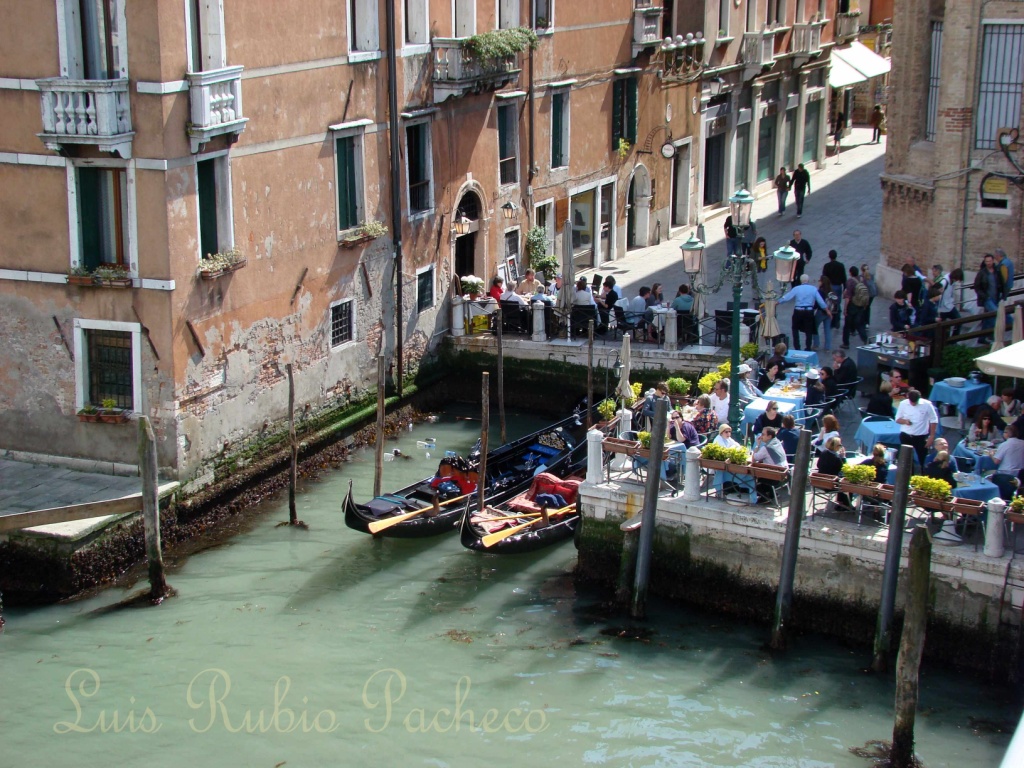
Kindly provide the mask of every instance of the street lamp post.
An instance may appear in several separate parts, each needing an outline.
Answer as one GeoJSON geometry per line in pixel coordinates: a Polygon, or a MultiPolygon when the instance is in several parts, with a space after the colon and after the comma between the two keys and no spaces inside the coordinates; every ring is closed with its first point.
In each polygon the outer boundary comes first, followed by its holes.
{"type": "MultiPolygon", "coordinates": [[[[761,293],[757,278],[757,264],[749,254],[735,253],[727,256],[720,279],[713,285],[707,283],[697,284],[696,280],[701,271],[704,244],[691,234],[690,239],[681,245],[685,270],[690,276],[691,287],[697,294],[706,295],[717,293],[727,278],[731,278],[733,290],[730,389],[729,423],[738,434],[742,417],[739,402],[740,312],[740,304],[743,284],[749,278],[756,295],[760,298],[761,293]]],[[[746,189],[740,189],[729,199],[732,221],[741,243],[750,224],[750,217],[754,198],[746,189]]]]}

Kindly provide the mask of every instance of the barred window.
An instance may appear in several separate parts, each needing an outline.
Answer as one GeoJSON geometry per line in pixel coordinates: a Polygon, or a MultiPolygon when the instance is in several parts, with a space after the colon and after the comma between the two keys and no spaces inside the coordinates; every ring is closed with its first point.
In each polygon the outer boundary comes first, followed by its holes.
{"type": "Polygon", "coordinates": [[[422,312],[428,310],[434,306],[435,301],[434,297],[435,293],[435,270],[433,264],[429,267],[424,269],[417,274],[417,311],[422,312]]]}
{"type": "Polygon", "coordinates": [[[983,28],[983,51],[979,83],[978,117],[976,125],[975,149],[996,149],[998,129],[1019,127],[1021,106],[1022,68],[1024,57],[1024,24],[986,24],[983,28]]]}
{"type": "Polygon", "coordinates": [[[115,399],[117,408],[133,409],[133,386],[132,341],[130,332],[91,329],[86,331],[86,338],[88,354],[88,382],[87,401],[89,405],[101,406],[105,400],[115,399]]]}
{"type": "Polygon", "coordinates": [[[331,347],[337,347],[354,339],[352,310],[353,306],[353,300],[344,300],[331,305],[330,314],[331,347]]]}

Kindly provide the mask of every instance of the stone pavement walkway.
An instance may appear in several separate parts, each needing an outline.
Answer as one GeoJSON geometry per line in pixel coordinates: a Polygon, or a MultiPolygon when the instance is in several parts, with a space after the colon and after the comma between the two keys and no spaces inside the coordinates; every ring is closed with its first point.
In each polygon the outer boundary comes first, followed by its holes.
{"type": "Polygon", "coordinates": [[[41,464],[0,459],[0,516],[35,510],[115,498],[140,491],[141,486],[140,478],[85,472],[41,464]]]}

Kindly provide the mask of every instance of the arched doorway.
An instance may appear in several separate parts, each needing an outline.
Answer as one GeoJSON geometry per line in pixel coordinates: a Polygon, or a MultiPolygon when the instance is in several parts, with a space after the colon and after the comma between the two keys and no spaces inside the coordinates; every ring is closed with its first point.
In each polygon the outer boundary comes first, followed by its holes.
{"type": "Polygon", "coordinates": [[[485,277],[482,270],[477,272],[476,255],[477,235],[479,231],[482,206],[479,198],[475,192],[467,191],[460,200],[454,214],[454,222],[468,221],[467,232],[461,233],[455,232],[454,265],[455,274],[461,278],[470,274],[485,277]]]}
{"type": "Polygon", "coordinates": [[[627,200],[627,249],[646,247],[650,244],[650,208],[652,199],[650,178],[648,170],[642,165],[637,165],[629,184],[627,200]]]}

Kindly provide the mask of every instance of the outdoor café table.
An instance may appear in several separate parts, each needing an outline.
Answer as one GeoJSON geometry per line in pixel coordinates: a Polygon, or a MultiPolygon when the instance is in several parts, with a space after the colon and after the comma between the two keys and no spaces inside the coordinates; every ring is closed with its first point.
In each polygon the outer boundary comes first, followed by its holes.
{"type": "Polygon", "coordinates": [[[893,420],[881,419],[877,420],[863,420],[855,433],[855,442],[860,445],[865,453],[870,453],[875,443],[881,443],[885,445],[899,446],[901,426],[893,420]]]}
{"type": "Polygon", "coordinates": [[[968,381],[961,387],[954,387],[942,380],[934,384],[928,398],[937,408],[940,403],[956,406],[962,428],[968,408],[986,403],[992,392],[991,386],[987,384],[968,381]]]}
{"type": "Polygon", "coordinates": [[[996,465],[992,458],[995,449],[994,447],[982,448],[973,443],[969,443],[966,439],[959,442],[953,450],[953,456],[962,458],[973,459],[974,461],[973,472],[980,474],[988,470],[995,469],[996,465]]]}
{"type": "MultiPolygon", "coordinates": [[[[757,398],[746,406],[741,423],[741,430],[743,434],[746,434],[748,427],[752,426],[759,416],[765,412],[769,399],[763,398],[757,398]]],[[[779,401],[779,414],[784,415],[793,411],[797,407],[791,402],[779,401]]]]}
{"type": "Polygon", "coordinates": [[[793,363],[799,365],[805,365],[816,368],[818,367],[819,363],[817,352],[810,350],[791,350],[784,356],[784,360],[789,363],[793,363]]]}
{"type": "Polygon", "coordinates": [[[970,482],[959,482],[952,492],[953,497],[986,502],[1000,495],[998,487],[990,481],[972,473],[970,482]]]}
{"type": "Polygon", "coordinates": [[[650,308],[652,311],[652,324],[658,335],[658,343],[660,347],[664,340],[664,331],[669,308],[661,306],[654,306],[650,308]]]}
{"type": "Polygon", "coordinates": [[[756,482],[752,475],[746,474],[735,474],[722,470],[715,470],[712,480],[712,486],[719,498],[725,500],[724,486],[727,482],[744,489],[748,491],[749,495],[749,504],[757,504],[756,482]]]}
{"type": "Polygon", "coordinates": [[[799,409],[804,407],[807,393],[806,387],[795,383],[791,384],[788,383],[784,385],[775,384],[762,395],[765,400],[775,400],[780,403],[791,403],[795,408],[799,409]]]}

